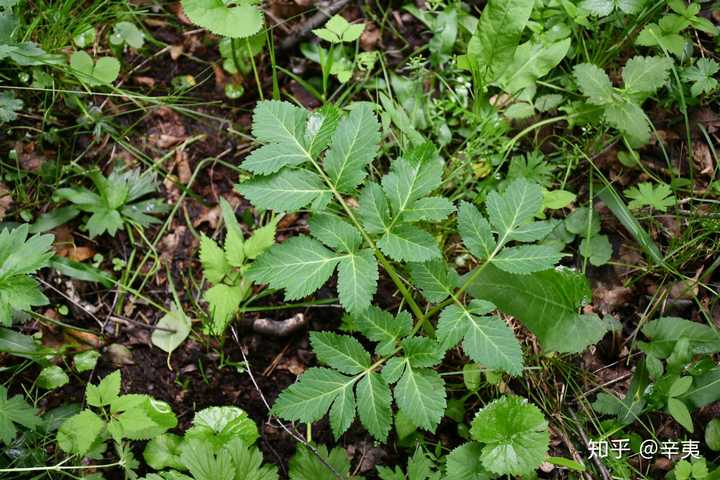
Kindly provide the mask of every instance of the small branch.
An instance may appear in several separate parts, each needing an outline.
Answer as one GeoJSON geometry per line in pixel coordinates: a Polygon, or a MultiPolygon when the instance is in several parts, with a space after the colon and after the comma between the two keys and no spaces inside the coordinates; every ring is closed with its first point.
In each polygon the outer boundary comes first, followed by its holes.
{"type": "Polygon", "coordinates": [[[290,335],[304,327],[307,323],[306,319],[303,313],[297,313],[297,314],[287,319],[278,321],[265,318],[256,319],[252,321],[251,327],[254,332],[259,334],[278,337],[281,337],[290,335]]]}
{"type": "MultiPolygon", "coordinates": [[[[577,418],[576,414],[573,409],[569,409],[569,411],[576,425],[577,425],[578,431],[585,446],[588,452],[590,449],[590,442],[588,437],[585,431],[580,423],[577,418]]],[[[598,457],[597,454],[591,458],[600,472],[601,472],[603,480],[612,480],[612,477],[607,468],[598,457]]]]}
{"type": "Polygon", "coordinates": [[[317,449],[306,441],[300,436],[291,430],[280,421],[272,415],[272,410],[257,382],[252,372],[250,364],[245,354],[234,326],[231,326],[231,332],[234,340],[238,345],[247,369],[247,372],[253,384],[268,412],[269,418],[269,422],[273,421],[294,439],[302,444],[316,456],[324,466],[328,468],[331,473],[339,480],[346,480],[346,478],[342,475],[331,465],[330,465],[317,449]]]}
{"type": "Polygon", "coordinates": [[[280,43],[279,48],[280,51],[288,50],[292,48],[301,40],[309,34],[313,29],[318,28],[321,24],[344,8],[351,0],[338,0],[333,2],[328,7],[318,7],[318,11],[303,24],[298,28],[296,32],[288,36],[280,43]]]}

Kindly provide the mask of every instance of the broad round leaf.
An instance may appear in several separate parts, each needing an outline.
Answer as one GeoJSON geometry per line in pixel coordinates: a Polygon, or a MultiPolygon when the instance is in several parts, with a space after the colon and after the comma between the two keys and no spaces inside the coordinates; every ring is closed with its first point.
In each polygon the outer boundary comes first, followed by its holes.
{"type": "Polygon", "coordinates": [[[248,37],[257,33],[263,25],[263,15],[259,8],[249,0],[238,0],[234,6],[227,7],[222,0],[183,0],[182,4],[186,15],[192,22],[217,34],[233,38],[241,38],[248,37]]]}

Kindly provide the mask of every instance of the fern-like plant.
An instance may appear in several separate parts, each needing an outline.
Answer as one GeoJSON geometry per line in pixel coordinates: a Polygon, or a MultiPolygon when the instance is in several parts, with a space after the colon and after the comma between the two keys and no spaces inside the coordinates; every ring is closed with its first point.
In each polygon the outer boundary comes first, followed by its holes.
{"type": "Polygon", "coordinates": [[[375,346],[371,352],[354,336],[325,332],[311,332],[311,345],[322,366],[308,369],[297,382],[282,393],[273,407],[277,416],[310,424],[329,414],[333,434],[339,438],[356,419],[379,441],[386,441],[393,421],[394,404],[418,428],[435,431],[447,406],[444,380],[437,370],[447,350],[462,342],[464,352],[474,361],[512,375],[520,375],[523,365],[522,346],[497,310],[511,314],[531,330],[548,350],[576,352],[599,339],[607,329],[597,316],[578,314],[578,309],[589,297],[589,289],[581,274],[554,268],[563,255],[553,243],[541,244],[555,226],[552,222],[534,220],[543,210],[543,191],[539,185],[520,177],[508,183],[503,191],[488,193],[484,215],[476,205],[462,201],[458,207],[442,194],[444,163],[434,146],[427,143],[411,148],[389,162],[389,169],[373,163],[379,150],[380,126],[370,103],[352,104],[345,113],[330,105],[313,113],[285,102],[267,101],[258,103],[253,116],[253,135],[263,145],[246,158],[241,167],[255,174],[236,187],[256,208],[286,212],[309,211],[309,234],[296,236],[272,246],[245,272],[248,279],[284,292],[288,300],[310,297],[336,273],[339,302],[349,314],[348,325],[375,346]],[[462,276],[452,269],[444,256],[446,238],[438,224],[457,231],[477,267],[462,276]],[[397,289],[406,308],[392,313],[372,305],[381,269],[397,289]]]}

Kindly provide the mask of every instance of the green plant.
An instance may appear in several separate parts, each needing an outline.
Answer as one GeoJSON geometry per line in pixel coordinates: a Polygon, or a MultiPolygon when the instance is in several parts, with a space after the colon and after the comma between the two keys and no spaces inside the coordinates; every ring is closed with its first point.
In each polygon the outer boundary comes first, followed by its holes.
{"type": "Polygon", "coordinates": [[[128,475],[135,477],[134,470],[138,465],[130,448],[130,441],[147,440],[162,434],[177,425],[177,419],[168,404],[143,394],[120,395],[121,375],[119,370],[104,377],[98,385],[87,384],[85,392],[86,408],[64,420],[57,431],[57,443],[60,449],[69,454],[95,459],[101,458],[107,448],[107,441],[112,440],[119,461],[115,464],[121,466],[128,475]]]}
{"type": "Polygon", "coordinates": [[[647,206],[662,212],[666,212],[668,207],[673,207],[676,203],[676,198],[672,193],[670,186],[666,184],[660,184],[654,185],[648,182],[643,182],[635,186],[626,189],[624,193],[626,197],[631,199],[627,206],[631,209],[639,209],[647,206]]]}
{"type": "Polygon", "coordinates": [[[504,192],[489,192],[486,203],[489,221],[469,202],[460,203],[457,231],[479,266],[462,278],[446,264],[437,239],[427,228],[445,221],[456,211],[452,202],[435,192],[442,184],[442,163],[431,144],[411,148],[393,162],[379,181],[364,181],[379,146],[378,124],[367,104],[354,105],[346,117],[330,107],[313,114],[287,103],[260,102],[254,113],[253,134],[264,144],[241,164],[256,174],[236,188],[258,208],[292,212],[310,206],[309,235],[300,235],[273,246],[256,260],[245,275],[250,280],[284,290],[287,299],[299,299],[312,294],[326,282],[337,268],[339,302],[351,314],[350,325],[376,345],[374,359],[355,337],[327,332],[311,332],[311,343],[318,360],[332,368],[311,368],[280,396],[272,409],[281,417],[307,423],[319,420],[329,411],[331,428],[336,438],[346,431],[356,417],[377,440],[385,441],[392,423],[392,397],[403,415],[418,428],[434,431],[444,414],[446,399],[443,378],[432,368],[440,364],[445,352],[462,340],[465,352],[474,360],[517,376],[523,370],[522,350],[510,327],[498,316],[489,314],[498,307],[521,321],[533,331],[547,350],[579,351],[600,338],[608,328],[595,315],[578,315],[577,310],[590,294],[580,275],[552,269],[563,256],[555,247],[531,244],[547,236],[554,227],[550,222],[533,220],[542,210],[544,198],[541,186],[520,178],[508,183],[504,192]],[[404,310],[394,315],[371,305],[376,288],[380,265],[395,283],[416,319],[404,310]],[[432,308],[427,316],[401,280],[397,268],[407,271],[432,308]],[[437,337],[417,335],[421,329],[433,330],[427,317],[438,312],[437,337]],[[463,292],[477,298],[466,304],[463,292]],[[357,198],[352,207],[346,198],[357,198]]]}
{"type": "MultiPolygon", "coordinates": [[[[154,198],[146,200],[140,200],[151,193],[156,191],[155,178],[153,174],[141,174],[140,170],[128,170],[116,169],[107,177],[95,170],[88,173],[98,193],[93,192],[83,187],[61,188],[56,193],[57,197],[69,201],[75,205],[78,209],[71,211],[76,215],[81,211],[91,214],[85,225],[91,238],[93,238],[106,232],[114,236],[118,230],[128,223],[132,223],[144,228],[160,221],[150,215],[167,212],[168,208],[160,199],[154,198]]],[[[66,221],[75,215],[69,216],[66,221]]]]}
{"type": "Polygon", "coordinates": [[[11,445],[18,433],[17,426],[21,426],[31,430],[40,425],[41,421],[35,409],[27,403],[23,397],[19,395],[15,395],[9,398],[7,389],[0,385],[0,441],[7,446],[11,445]]]}
{"type": "Polygon", "coordinates": [[[219,35],[232,38],[245,38],[255,34],[263,27],[263,15],[256,0],[241,0],[234,2],[229,2],[221,0],[183,0],[182,5],[185,13],[192,22],[219,35]]]}
{"type": "Polygon", "coordinates": [[[146,475],[145,480],[152,480],[164,478],[189,478],[177,471],[188,471],[194,480],[270,480],[279,478],[275,466],[262,465],[263,460],[262,455],[254,444],[259,435],[256,426],[242,409],[235,407],[225,406],[223,407],[211,407],[198,411],[193,418],[192,425],[182,436],[167,433],[154,437],[145,447],[143,456],[148,466],[162,473],[146,475]]]}
{"type": "Polygon", "coordinates": [[[121,64],[115,57],[100,57],[97,61],[93,61],[92,57],[85,51],[75,51],[70,58],[70,66],[78,79],[89,86],[98,86],[112,83],[119,75],[121,64]]]}
{"type": "Polygon", "coordinates": [[[120,47],[126,45],[132,48],[139,49],[144,45],[145,39],[145,34],[133,23],[126,21],[122,21],[115,24],[113,28],[113,32],[109,38],[111,44],[120,47]]]}
{"type": "Polygon", "coordinates": [[[53,234],[35,235],[28,238],[29,225],[24,224],[12,230],[5,228],[0,233],[0,326],[10,326],[13,320],[14,312],[28,311],[33,307],[47,304],[48,300],[42,292],[32,275],[37,271],[47,265],[53,254],[51,248],[54,238],[53,234]]]}
{"type": "Polygon", "coordinates": [[[200,256],[204,276],[213,286],[205,292],[204,297],[209,304],[212,322],[206,326],[206,331],[216,335],[222,335],[241,302],[247,298],[250,293],[251,282],[246,277],[246,272],[253,267],[250,261],[254,260],[275,243],[275,229],[280,217],[276,217],[264,226],[258,229],[246,240],[232,208],[225,200],[221,199],[220,204],[227,231],[222,249],[214,240],[204,235],[200,238],[200,256]]]}
{"type": "Polygon", "coordinates": [[[666,14],[656,23],[650,23],[644,27],[635,40],[638,45],[650,47],[655,46],[668,51],[679,58],[685,57],[691,46],[688,40],[681,33],[689,27],[705,32],[709,35],[714,36],[718,34],[718,28],[707,19],[698,15],[702,5],[694,2],[688,5],[683,0],[668,0],[668,5],[673,13],[666,14]]]}
{"type": "Polygon", "coordinates": [[[690,90],[693,97],[698,97],[703,94],[708,95],[712,94],[718,87],[718,80],[714,77],[720,70],[720,65],[715,60],[706,58],[701,58],[696,61],[694,65],[685,68],[682,72],[681,76],[684,81],[692,83],[690,90]]]}
{"type": "Polygon", "coordinates": [[[633,145],[641,145],[647,143],[650,139],[650,125],[646,116],[641,107],[644,100],[663,86],[666,82],[673,62],[667,57],[645,57],[637,56],[627,61],[622,71],[622,76],[624,84],[622,89],[614,88],[607,74],[600,68],[595,65],[587,63],[576,65],[573,69],[573,75],[582,93],[586,96],[589,103],[600,108],[607,123],[621,131],[633,145]]]}
{"type": "Polygon", "coordinates": [[[645,324],[642,331],[651,341],[637,343],[646,356],[635,373],[628,393],[622,400],[609,393],[600,393],[592,406],[597,412],[608,415],[614,415],[620,424],[629,424],[641,414],[650,411],[665,410],[690,433],[694,431],[691,411],[720,399],[720,388],[717,387],[720,371],[710,355],[720,351],[720,338],[713,327],[675,317],[663,317],[645,324]]]}

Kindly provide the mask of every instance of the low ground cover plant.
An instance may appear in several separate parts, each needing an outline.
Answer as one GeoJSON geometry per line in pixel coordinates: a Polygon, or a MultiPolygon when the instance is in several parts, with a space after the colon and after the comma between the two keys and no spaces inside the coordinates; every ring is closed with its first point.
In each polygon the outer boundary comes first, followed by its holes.
{"type": "Polygon", "coordinates": [[[0,388],[0,478],[60,478],[168,480],[475,480],[521,478],[720,479],[720,366],[718,119],[718,4],[704,1],[531,0],[356,2],[182,0],[170,2],[0,0],[0,388]]]}

